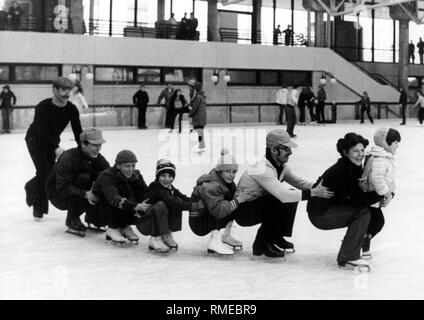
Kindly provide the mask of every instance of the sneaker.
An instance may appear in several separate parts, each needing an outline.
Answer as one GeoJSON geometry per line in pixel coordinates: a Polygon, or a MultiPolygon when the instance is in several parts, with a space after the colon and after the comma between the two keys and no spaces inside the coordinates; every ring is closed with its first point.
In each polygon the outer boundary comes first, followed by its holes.
{"type": "Polygon", "coordinates": [[[129,225],[124,228],[121,228],[120,231],[123,236],[131,241],[138,241],[139,239],[139,238],[132,229],[129,225]]]}
{"type": "Polygon", "coordinates": [[[163,243],[162,239],[159,235],[159,237],[155,237],[151,236],[149,240],[148,246],[149,250],[154,251],[158,253],[165,253],[169,252],[169,247],[163,243]]]}
{"type": "Polygon", "coordinates": [[[170,249],[174,249],[176,250],[178,249],[178,245],[175,241],[171,233],[168,234],[162,235],[162,240],[166,246],[167,245],[170,249]]]}

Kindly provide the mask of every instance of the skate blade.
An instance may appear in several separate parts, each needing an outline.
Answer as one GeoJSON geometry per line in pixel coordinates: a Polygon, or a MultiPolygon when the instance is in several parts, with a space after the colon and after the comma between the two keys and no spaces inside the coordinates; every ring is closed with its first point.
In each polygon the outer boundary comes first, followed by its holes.
{"type": "Polygon", "coordinates": [[[83,231],[78,231],[70,229],[69,229],[65,232],[67,233],[81,237],[85,237],[85,232],[83,231]]]}
{"type": "Polygon", "coordinates": [[[211,257],[218,257],[224,259],[233,259],[234,255],[233,253],[229,254],[221,254],[213,250],[209,249],[207,249],[207,255],[211,257]]]}
{"type": "Polygon", "coordinates": [[[226,242],[222,242],[226,245],[235,251],[242,251],[243,249],[242,245],[233,245],[226,242]]]}
{"type": "Polygon", "coordinates": [[[97,232],[104,233],[102,232],[106,232],[106,228],[92,226],[91,224],[88,224],[87,229],[97,232]]]}
{"type": "Polygon", "coordinates": [[[363,265],[356,265],[346,264],[344,265],[339,265],[339,268],[344,271],[350,271],[354,273],[369,273],[371,270],[369,266],[363,265]]]}
{"type": "Polygon", "coordinates": [[[168,254],[169,252],[169,250],[159,250],[154,248],[150,246],[148,248],[150,252],[154,253],[163,254],[168,254]]]}
{"type": "Polygon", "coordinates": [[[371,254],[369,253],[365,254],[363,254],[361,255],[361,259],[367,260],[371,260],[373,258],[371,254]]]}
{"type": "Polygon", "coordinates": [[[109,242],[113,243],[111,244],[123,245],[127,242],[125,241],[117,241],[113,240],[110,236],[106,235],[105,239],[109,242]]]}

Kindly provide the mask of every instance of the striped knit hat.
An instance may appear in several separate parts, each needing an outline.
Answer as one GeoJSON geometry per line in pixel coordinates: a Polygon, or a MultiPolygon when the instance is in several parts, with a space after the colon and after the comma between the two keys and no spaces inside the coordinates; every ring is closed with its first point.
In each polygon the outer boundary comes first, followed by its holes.
{"type": "Polygon", "coordinates": [[[155,175],[157,180],[158,176],[164,173],[168,173],[172,176],[175,177],[176,175],[176,169],[175,165],[168,159],[164,158],[159,160],[158,159],[156,166],[156,173],[155,175]]]}

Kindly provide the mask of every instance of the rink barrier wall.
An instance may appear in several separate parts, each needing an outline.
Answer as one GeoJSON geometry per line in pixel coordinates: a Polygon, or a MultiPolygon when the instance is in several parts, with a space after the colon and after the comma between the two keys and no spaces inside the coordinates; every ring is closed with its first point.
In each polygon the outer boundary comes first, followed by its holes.
{"type": "MultiPolygon", "coordinates": [[[[277,123],[279,114],[279,106],[274,103],[242,103],[222,104],[216,103],[207,105],[207,124],[238,124],[277,123]]],[[[83,128],[92,127],[110,128],[117,127],[132,127],[137,126],[138,109],[133,105],[90,105],[89,108],[80,110],[80,117],[83,128]]],[[[356,102],[341,102],[337,103],[326,103],[325,112],[326,122],[331,123],[335,123],[338,121],[346,121],[359,120],[360,116],[360,105],[356,102]]],[[[12,115],[12,129],[17,130],[26,130],[34,119],[34,106],[16,106],[12,115]]],[[[371,102],[371,113],[374,119],[381,119],[400,118],[400,108],[398,103],[380,102],[371,102]]],[[[148,105],[146,116],[146,123],[149,128],[160,128],[164,127],[165,115],[165,109],[162,105],[156,104],[148,105]]],[[[306,122],[310,121],[308,108],[305,108],[306,122]]],[[[412,102],[409,109],[409,114],[413,114],[416,108],[412,108],[412,102]]],[[[184,113],[183,121],[188,121],[188,115],[184,113]]],[[[298,117],[299,110],[297,107],[296,112],[298,117]]],[[[177,120],[174,128],[178,128],[177,120]]]]}

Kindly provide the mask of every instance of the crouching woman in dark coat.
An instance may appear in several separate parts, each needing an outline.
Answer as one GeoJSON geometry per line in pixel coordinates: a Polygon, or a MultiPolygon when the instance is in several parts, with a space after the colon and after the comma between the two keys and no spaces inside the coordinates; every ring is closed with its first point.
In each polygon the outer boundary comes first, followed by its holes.
{"type": "Polygon", "coordinates": [[[334,196],[328,199],[320,198],[311,198],[308,202],[307,209],[309,218],[312,224],[316,227],[323,230],[330,230],[347,227],[347,231],[340,248],[337,259],[339,266],[355,266],[369,268],[367,260],[361,259],[360,253],[362,242],[370,221],[370,214],[369,205],[382,200],[383,197],[374,192],[363,192],[359,185],[359,179],[362,174],[362,164],[365,154],[364,150],[367,146],[369,142],[361,136],[354,133],[349,133],[337,141],[337,151],[340,153],[341,157],[335,164],[325,171],[323,175],[317,180],[316,185],[322,181],[322,185],[335,192],[334,196]]]}
{"type": "Polygon", "coordinates": [[[161,159],[157,162],[156,171],[156,180],[149,185],[148,190],[143,197],[150,205],[160,206],[161,210],[158,211],[155,217],[149,215],[143,216],[137,222],[136,227],[142,234],[151,236],[149,242],[149,249],[161,253],[165,253],[172,249],[178,250],[178,246],[173,237],[172,232],[180,231],[182,226],[182,211],[187,210],[191,210],[191,200],[172,185],[175,178],[176,172],[175,166],[169,159],[161,159]]]}
{"type": "Polygon", "coordinates": [[[141,199],[147,190],[147,186],[142,176],[139,171],[135,169],[137,159],[134,153],[128,150],[122,150],[117,155],[114,166],[102,172],[93,186],[92,192],[99,198],[99,203],[105,215],[109,217],[108,228],[106,231],[106,239],[111,240],[115,242],[122,243],[127,239],[131,242],[138,243],[139,237],[135,234],[130,225],[134,224],[136,211],[144,214],[148,212],[154,215],[155,209],[141,199]]]}

